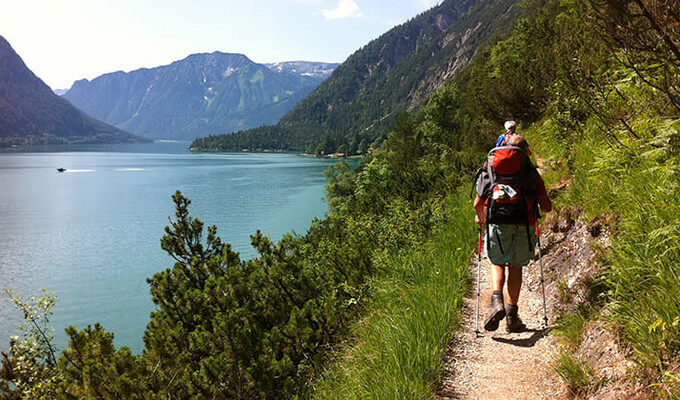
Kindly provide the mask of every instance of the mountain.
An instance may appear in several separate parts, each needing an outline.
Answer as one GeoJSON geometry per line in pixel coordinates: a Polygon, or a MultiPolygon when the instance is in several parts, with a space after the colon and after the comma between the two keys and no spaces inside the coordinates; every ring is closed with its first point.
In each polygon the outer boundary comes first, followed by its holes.
{"type": "Polygon", "coordinates": [[[333,63],[309,62],[305,61],[293,61],[289,62],[284,62],[265,64],[268,68],[279,73],[284,72],[325,79],[329,77],[334,70],[340,64],[333,63]]]}
{"type": "Polygon", "coordinates": [[[235,150],[243,147],[294,150],[303,150],[313,148],[327,152],[336,150],[344,145],[345,150],[353,153],[368,148],[371,143],[384,139],[400,114],[423,104],[432,92],[468,65],[477,49],[499,33],[506,32],[521,12],[517,0],[446,0],[437,6],[392,29],[357,51],[338,67],[328,79],[280,120],[276,126],[260,128],[225,136],[215,136],[195,141],[191,146],[198,150],[235,150]]]}
{"type": "Polygon", "coordinates": [[[0,36],[0,146],[35,144],[74,143],[135,142],[144,140],[112,126],[93,119],[56,94],[28,68],[4,37],[0,36]]]}
{"type": "Polygon", "coordinates": [[[90,81],[79,80],[62,96],[92,116],[129,131],[149,138],[189,140],[209,134],[226,133],[275,123],[322,82],[337,65],[328,63],[292,62],[265,65],[253,62],[244,55],[215,52],[190,55],[186,58],[168,65],[149,69],[141,69],[127,73],[117,72],[103,75],[90,81]]]}

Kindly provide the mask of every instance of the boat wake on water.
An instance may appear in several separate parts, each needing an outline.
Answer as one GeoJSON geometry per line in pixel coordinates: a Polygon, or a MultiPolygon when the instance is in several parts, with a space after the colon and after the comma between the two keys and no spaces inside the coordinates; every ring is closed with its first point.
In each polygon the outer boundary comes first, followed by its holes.
{"type": "MultiPolygon", "coordinates": [[[[99,170],[91,169],[72,169],[58,168],[57,170],[58,172],[67,173],[75,173],[92,172],[96,172],[99,170]]],[[[142,171],[147,170],[144,168],[115,168],[117,169],[113,169],[113,171],[126,172],[131,172],[142,171]]]]}

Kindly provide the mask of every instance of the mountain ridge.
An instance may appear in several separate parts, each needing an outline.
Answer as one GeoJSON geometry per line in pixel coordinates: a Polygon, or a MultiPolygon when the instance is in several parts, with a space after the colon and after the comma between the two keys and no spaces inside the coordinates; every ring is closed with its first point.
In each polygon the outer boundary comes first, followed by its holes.
{"type": "Polygon", "coordinates": [[[213,133],[225,133],[274,123],[328,76],[337,64],[318,62],[287,62],[271,64],[257,64],[241,53],[225,53],[216,51],[211,53],[195,53],[167,65],[150,68],[142,68],[128,72],[118,71],[102,75],[91,80],[84,79],[78,81],[62,96],[91,115],[119,127],[143,136],[158,139],[176,139],[187,140],[213,133]],[[305,73],[298,73],[297,69],[302,69],[305,73]]]}

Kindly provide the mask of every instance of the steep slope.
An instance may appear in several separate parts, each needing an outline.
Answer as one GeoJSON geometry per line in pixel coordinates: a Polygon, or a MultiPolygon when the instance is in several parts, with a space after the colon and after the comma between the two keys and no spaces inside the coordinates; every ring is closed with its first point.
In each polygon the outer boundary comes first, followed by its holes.
{"type": "Polygon", "coordinates": [[[149,69],[141,69],[127,73],[119,72],[103,75],[91,81],[85,80],[77,81],[64,97],[93,116],[124,129],[146,137],[188,140],[209,134],[226,133],[274,123],[317,86],[336,65],[325,63],[279,63],[279,69],[255,63],[242,54],[210,53],[195,54],[166,66],[149,69]]]}
{"type": "Polygon", "coordinates": [[[467,65],[478,48],[489,40],[494,34],[505,30],[520,13],[516,0],[447,0],[438,6],[389,31],[354,53],[334,71],[331,77],[281,119],[276,129],[269,128],[240,133],[232,137],[220,137],[194,143],[194,147],[202,149],[237,149],[252,141],[251,147],[269,147],[302,150],[322,142],[323,151],[334,151],[344,144],[346,150],[353,153],[359,151],[361,142],[370,143],[385,137],[401,113],[422,104],[431,92],[467,65]],[[281,136],[274,140],[261,140],[265,137],[281,136]]]}
{"type": "Polygon", "coordinates": [[[0,145],[12,145],[83,142],[130,142],[143,140],[119,129],[95,120],[52,92],[50,88],[31,72],[5,39],[0,35],[0,145]]]}

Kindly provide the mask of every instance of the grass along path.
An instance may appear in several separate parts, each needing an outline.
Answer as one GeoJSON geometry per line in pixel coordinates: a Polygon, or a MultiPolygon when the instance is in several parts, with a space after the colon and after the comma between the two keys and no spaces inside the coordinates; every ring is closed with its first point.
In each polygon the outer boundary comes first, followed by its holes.
{"type": "Polygon", "coordinates": [[[459,326],[462,298],[469,284],[467,270],[471,246],[475,240],[475,229],[467,192],[462,191],[449,202],[450,219],[438,229],[430,241],[388,261],[385,274],[372,282],[372,300],[365,315],[354,327],[354,339],[338,352],[337,358],[324,378],[317,383],[313,398],[328,400],[432,399],[442,366],[443,344],[448,343],[459,326]]]}

